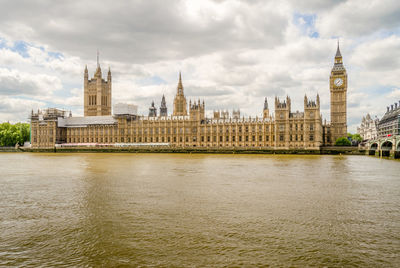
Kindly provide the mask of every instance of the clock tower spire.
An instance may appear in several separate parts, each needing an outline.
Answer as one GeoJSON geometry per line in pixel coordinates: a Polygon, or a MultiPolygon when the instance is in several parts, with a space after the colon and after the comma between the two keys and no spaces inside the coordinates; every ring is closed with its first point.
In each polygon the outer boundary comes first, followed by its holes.
{"type": "Polygon", "coordinates": [[[331,111],[330,115],[331,125],[331,134],[333,144],[339,137],[347,137],[347,75],[346,70],[343,65],[343,61],[338,41],[337,49],[336,54],[334,60],[334,65],[331,71],[330,78],[330,107],[331,111]]]}

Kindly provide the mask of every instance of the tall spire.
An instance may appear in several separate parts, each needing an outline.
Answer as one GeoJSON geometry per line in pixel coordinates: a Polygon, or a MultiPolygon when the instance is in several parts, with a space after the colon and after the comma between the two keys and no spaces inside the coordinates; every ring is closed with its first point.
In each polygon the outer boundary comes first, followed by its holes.
{"type": "Polygon", "coordinates": [[[268,108],[267,96],[266,98],[265,96],[264,109],[265,110],[269,109],[268,108]]]}
{"type": "Polygon", "coordinates": [[[95,77],[100,77],[101,79],[101,70],[99,60],[99,51],[97,48],[97,68],[95,73],[95,77]]]}
{"type": "Polygon", "coordinates": [[[99,61],[99,51],[97,48],[97,68],[101,67],[100,66],[99,61]]]}
{"type": "Polygon", "coordinates": [[[339,38],[337,41],[337,51],[335,57],[335,58],[342,57],[339,46],[339,38]]]}
{"type": "Polygon", "coordinates": [[[164,94],[163,94],[161,102],[160,111],[160,116],[167,116],[167,108],[164,94]]]}
{"type": "Polygon", "coordinates": [[[177,89],[177,93],[182,95],[184,94],[183,91],[183,87],[182,83],[181,72],[179,72],[179,80],[177,89]]]}

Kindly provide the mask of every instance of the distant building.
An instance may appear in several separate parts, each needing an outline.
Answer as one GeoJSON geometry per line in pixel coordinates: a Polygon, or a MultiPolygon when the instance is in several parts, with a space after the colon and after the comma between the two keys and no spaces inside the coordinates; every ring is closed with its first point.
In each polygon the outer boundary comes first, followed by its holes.
{"type": "Polygon", "coordinates": [[[161,103],[160,108],[160,116],[164,117],[168,116],[167,108],[166,103],[165,97],[163,94],[161,103]]]}
{"type": "Polygon", "coordinates": [[[137,115],[138,106],[137,105],[122,103],[118,103],[113,106],[113,111],[114,115],[137,115]]]}
{"type": "Polygon", "coordinates": [[[149,107],[149,112],[148,116],[151,117],[157,117],[157,110],[155,106],[154,102],[153,100],[150,109],[149,107]]]}
{"type": "Polygon", "coordinates": [[[400,100],[399,102],[387,107],[387,111],[379,122],[378,127],[378,137],[386,137],[392,135],[400,135],[400,100]]]}
{"type": "Polygon", "coordinates": [[[379,120],[378,118],[372,119],[369,113],[366,116],[362,118],[362,121],[360,127],[357,127],[357,133],[361,136],[363,140],[369,140],[376,139],[378,136],[378,126],[379,120]]]}

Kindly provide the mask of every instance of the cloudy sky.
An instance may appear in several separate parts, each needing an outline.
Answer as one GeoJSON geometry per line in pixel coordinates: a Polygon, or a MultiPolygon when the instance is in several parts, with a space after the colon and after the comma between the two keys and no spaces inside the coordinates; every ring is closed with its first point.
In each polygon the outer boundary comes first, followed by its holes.
{"type": "Polygon", "coordinates": [[[247,116],[261,115],[265,96],[272,108],[275,95],[284,98],[288,94],[292,99],[292,110],[303,110],[303,94],[314,98],[318,92],[321,97],[323,117],[329,121],[329,74],[332,67],[338,38],[349,79],[348,98],[348,120],[349,130],[354,132],[362,117],[368,112],[379,117],[385,112],[387,106],[400,100],[400,0],[352,0],[348,1],[330,0],[279,1],[255,0],[159,0],[100,1],[0,0],[0,121],[27,121],[31,109],[55,107],[71,110],[74,115],[83,115],[83,73],[86,63],[91,77],[96,68],[96,50],[100,50],[100,61],[104,76],[109,66],[113,76],[113,103],[124,102],[139,104],[139,113],[146,114],[153,99],[158,107],[164,93],[171,113],[179,71],[181,71],[187,99],[204,99],[208,115],[215,109],[239,109],[247,116]]]}

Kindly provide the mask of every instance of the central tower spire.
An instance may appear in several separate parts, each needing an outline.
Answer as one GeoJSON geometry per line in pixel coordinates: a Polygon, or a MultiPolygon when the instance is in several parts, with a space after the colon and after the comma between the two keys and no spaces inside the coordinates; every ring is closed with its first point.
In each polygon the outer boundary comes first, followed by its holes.
{"type": "Polygon", "coordinates": [[[182,81],[181,72],[179,72],[179,80],[177,88],[177,94],[180,95],[184,95],[182,81]]]}
{"type": "Polygon", "coordinates": [[[186,116],[187,114],[187,106],[186,99],[184,95],[184,93],[182,81],[181,72],[179,72],[179,79],[177,89],[177,93],[174,99],[174,108],[173,115],[176,116],[186,116]]]}
{"type": "Polygon", "coordinates": [[[99,51],[97,48],[97,68],[101,67],[100,66],[99,61],[99,51]]]}

